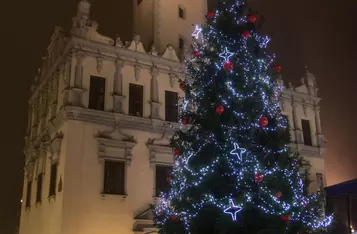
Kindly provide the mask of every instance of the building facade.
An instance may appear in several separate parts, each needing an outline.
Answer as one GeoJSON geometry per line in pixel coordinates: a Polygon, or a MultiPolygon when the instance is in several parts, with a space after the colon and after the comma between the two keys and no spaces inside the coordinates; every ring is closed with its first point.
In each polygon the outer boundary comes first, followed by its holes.
{"type": "MultiPolygon", "coordinates": [[[[155,203],[158,193],[168,188],[167,178],[172,167],[173,159],[171,150],[168,146],[169,138],[173,131],[173,127],[178,126],[176,105],[183,94],[178,85],[178,79],[184,76],[181,60],[192,31],[192,25],[203,22],[206,6],[205,1],[172,0],[170,5],[164,0],[148,1],[135,1],[135,26],[147,41],[143,44],[138,34],[130,42],[122,42],[119,38],[113,39],[97,33],[98,23],[90,19],[90,3],[84,0],[80,0],[77,13],[73,20],[72,30],[67,34],[60,27],[56,27],[47,50],[47,54],[31,88],[32,94],[29,102],[28,125],[24,151],[26,156],[24,184],[20,226],[20,234],[80,234],[149,233],[153,231],[150,205],[155,203]],[[175,30],[170,29],[174,24],[175,30]]],[[[309,160],[312,166],[310,173],[314,182],[310,186],[310,192],[322,187],[325,181],[323,152],[324,144],[319,115],[319,105],[320,99],[317,95],[315,77],[307,71],[300,86],[286,88],[282,95],[281,106],[283,113],[288,117],[292,139],[291,147],[309,160]]]]}

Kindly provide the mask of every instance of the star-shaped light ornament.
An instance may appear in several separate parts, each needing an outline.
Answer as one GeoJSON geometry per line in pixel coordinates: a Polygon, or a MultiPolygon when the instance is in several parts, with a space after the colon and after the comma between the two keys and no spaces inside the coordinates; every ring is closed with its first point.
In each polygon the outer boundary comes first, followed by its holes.
{"type": "Polygon", "coordinates": [[[236,221],[237,219],[237,213],[239,213],[242,209],[242,207],[238,206],[235,205],[232,199],[230,199],[230,207],[226,208],[224,211],[225,214],[230,214],[232,218],[233,221],[236,221]]]}
{"type": "Polygon", "coordinates": [[[224,59],[224,62],[228,62],[230,58],[231,57],[235,54],[229,51],[227,50],[229,49],[225,48],[225,51],[219,54],[219,58],[220,57],[224,59]]]}
{"type": "Polygon", "coordinates": [[[229,153],[235,155],[236,155],[239,161],[242,161],[242,154],[246,152],[246,149],[242,148],[239,147],[238,143],[234,143],[234,149],[229,153]]]}
{"type": "Polygon", "coordinates": [[[202,27],[201,29],[200,25],[195,25],[195,29],[192,35],[195,39],[198,39],[202,31],[202,27]]]}

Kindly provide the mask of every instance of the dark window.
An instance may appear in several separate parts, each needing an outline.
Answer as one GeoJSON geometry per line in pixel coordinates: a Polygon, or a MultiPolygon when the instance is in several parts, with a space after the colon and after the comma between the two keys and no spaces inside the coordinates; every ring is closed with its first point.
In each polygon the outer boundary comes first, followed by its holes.
{"type": "Polygon", "coordinates": [[[43,178],[43,174],[39,174],[37,178],[37,185],[36,198],[36,202],[40,202],[42,199],[42,188],[43,178]]]}
{"type": "Polygon", "coordinates": [[[184,40],[181,38],[179,38],[179,49],[183,50],[184,48],[184,44],[185,46],[184,40]]]}
{"type": "Polygon", "coordinates": [[[168,121],[173,122],[177,122],[178,120],[178,95],[176,92],[166,91],[165,92],[165,120],[168,121]]]}
{"type": "Polygon", "coordinates": [[[184,17],[184,11],[183,7],[179,7],[178,9],[178,13],[179,17],[183,19],[184,17]]]}
{"type": "Polygon", "coordinates": [[[106,194],[117,194],[124,195],[125,193],[125,163],[123,162],[111,161],[105,161],[105,167],[104,172],[105,170],[104,181],[104,191],[102,191],[106,194]]]}
{"type": "Polygon", "coordinates": [[[143,115],[143,87],[142,85],[130,84],[129,87],[129,115],[137,116],[142,117],[143,115]]]}
{"type": "Polygon", "coordinates": [[[49,196],[53,196],[56,195],[56,190],[57,174],[57,164],[53,164],[51,167],[50,183],[49,192],[49,196]]]}
{"type": "Polygon", "coordinates": [[[32,185],[32,181],[28,181],[27,184],[26,200],[26,207],[30,207],[31,199],[32,185]]]}
{"type": "Polygon", "coordinates": [[[88,107],[89,109],[100,110],[104,111],[105,95],[105,78],[93,76],[91,76],[90,79],[90,84],[89,99],[89,103],[88,107]]]}
{"type": "Polygon", "coordinates": [[[310,122],[311,121],[307,120],[302,119],[302,128],[303,132],[304,144],[307,145],[312,146],[312,140],[311,135],[310,122]]]}
{"type": "Polygon", "coordinates": [[[161,192],[165,192],[165,193],[169,191],[170,187],[169,177],[171,176],[172,171],[172,167],[170,166],[165,166],[157,165],[156,168],[156,184],[155,195],[158,196],[159,196],[161,192]]]}

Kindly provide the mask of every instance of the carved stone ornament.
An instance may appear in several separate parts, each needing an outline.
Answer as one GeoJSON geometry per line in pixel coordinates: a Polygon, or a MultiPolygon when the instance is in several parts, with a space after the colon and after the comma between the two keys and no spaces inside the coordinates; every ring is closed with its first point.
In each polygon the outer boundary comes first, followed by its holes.
{"type": "Polygon", "coordinates": [[[136,81],[139,81],[140,77],[141,70],[141,66],[137,65],[134,66],[135,72],[134,70],[135,74],[135,77],[136,81]]]}
{"type": "Polygon", "coordinates": [[[132,159],[132,150],[136,143],[133,137],[124,133],[118,127],[117,123],[111,131],[107,131],[99,132],[96,137],[98,144],[98,156],[101,163],[106,159],[112,159],[120,161],[124,161],[130,166],[132,159]]]}
{"type": "Polygon", "coordinates": [[[55,135],[51,140],[50,144],[49,145],[50,155],[51,153],[52,164],[54,163],[58,163],[60,155],[61,146],[63,137],[63,133],[61,132],[59,132],[55,134],[55,135]]]}
{"type": "Polygon", "coordinates": [[[175,74],[171,73],[169,74],[170,78],[170,84],[171,88],[175,88],[176,85],[178,81],[178,76],[175,74]]]}
{"type": "Polygon", "coordinates": [[[307,116],[307,105],[305,100],[303,99],[302,101],[303,105],[302,103],[303,108],[303,112],[305,117],[307,116]]]}
{"type": "Polygon", "coordinates": [[[166,131],[165,131],[160,138],[149,138],[147,144],[148,149],[149,147],[150,152],[149,157],[150,165],[153,166],[157,163],[166,163],[172,159],[172,150],[169,144],[170,144],[170,137],[166,135],[166,131]],[[157,156],[158,153],[167,155],[169,157],[168,160],[163,161],[163,160],[158,159],[157,156]]]}
{"type": "Polygon", "coordinates": [[[99,57],[97,57],[97,72],[100,73],[101,73],[101,72],[103,69],[103,58],[99,57]]]}
{"type": "Polygon", "coordinates": [[[34,171],[35,165],[35,161],[30,161],[28,162],[27,162],[24,169],[25,169],[25,170],[27,181],[31,181],[33,178],[34,171]]]}

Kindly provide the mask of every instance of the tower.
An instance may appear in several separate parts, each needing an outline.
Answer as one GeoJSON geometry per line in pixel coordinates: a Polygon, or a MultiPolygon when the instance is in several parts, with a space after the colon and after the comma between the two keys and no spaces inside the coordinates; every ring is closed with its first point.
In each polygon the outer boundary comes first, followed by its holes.
{"type": "Polygon", "coordinates": [[[143,40],[146,47],[151,46],[151,42],[154,44],[156,49],[160,52],[165,49],[166,45],[170,44],[175,48],[178,53],[182,52],[184,45],[191,45],[191,36],[194,24],[203,24],[207,10],[207,0],[169,0],[171,1],[163,0],[135,0],[136,5],[134,8],[135,17],[134,18],[135,32],[139,34],[143,40]]]}

